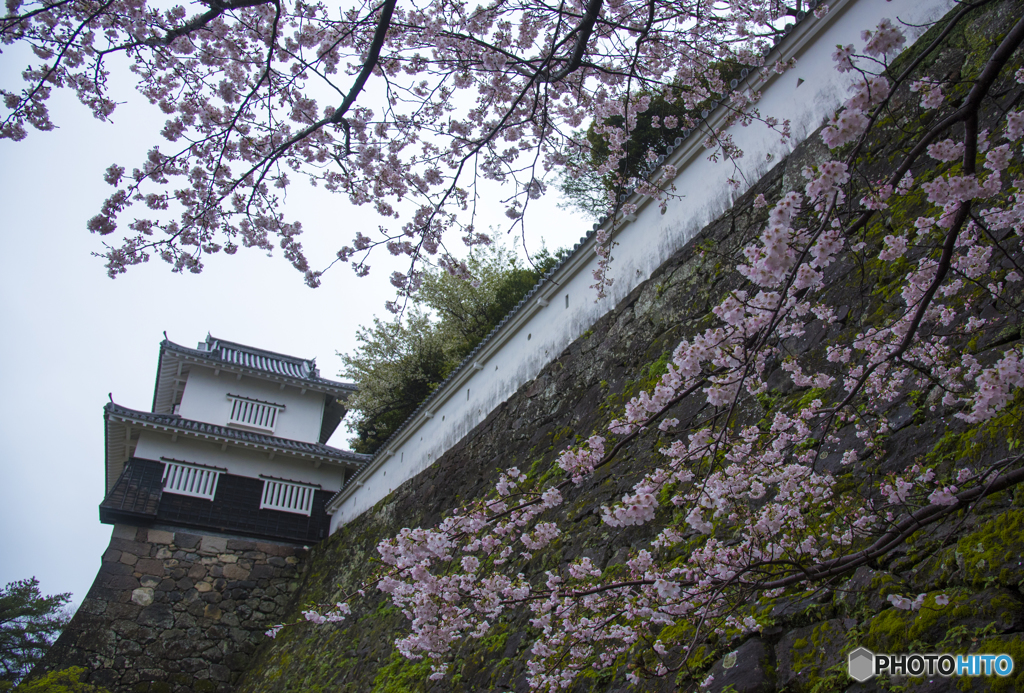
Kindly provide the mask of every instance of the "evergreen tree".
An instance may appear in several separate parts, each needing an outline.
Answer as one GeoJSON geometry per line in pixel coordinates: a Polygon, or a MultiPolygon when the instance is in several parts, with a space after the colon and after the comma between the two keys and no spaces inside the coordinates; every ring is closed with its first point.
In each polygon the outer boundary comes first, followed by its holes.
{"type": "Polygon", "coordinates": [[[70,620],[67,606],[71,598],[71,593],[41,596],[38,580],[34,577],[9,583],[0,592],[0,681],[16,683],[31,671],[70,620]]]}

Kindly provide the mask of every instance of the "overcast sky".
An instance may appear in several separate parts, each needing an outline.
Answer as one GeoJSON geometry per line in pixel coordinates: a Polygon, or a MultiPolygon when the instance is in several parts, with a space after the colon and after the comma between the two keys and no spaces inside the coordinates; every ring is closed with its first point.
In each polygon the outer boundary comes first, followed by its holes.
{"type": "MultiPolygon", "coordinates": [[[[0,405],[0,584],[36,575],[44,593],[71,592],[79,605],[93,581],[112,528],[98,522],[98,507],[103,495],[103,408],[110,392],[115,402],[135,409],[150,409],[162,331],[174,342],[192,347],[210,331],[214,336],[305,358],[316,357],[323,376],[337,378],[341,363],[335,352],[353,350],[355,329],[386,313],[382,305],[392,295],[388,275],[402,267],[382,252],[371,259],[371,276],[359,280],[345,267],[332,268],[319,289],[306,288],[300,275],[278,254],[269,259],[262,251],[241,249],[235,257],[214,256],[202,275],[175,275],[158,259],[112,280],[105,275],[102,260],[89,254],[102,250],[101,239],[84,228],[112,189],[102,181],[102,172],[113,162],[131,169],[141,161],[163,123],[157,112],[137,103],[117,109],[112,126],[95,120],[67,94],[51,107],[58,130],[47,133],[34,132],[23,142],[0,141],[0,204],[4,250],[0,256],[0,373],[3,383],[0,405]]],[[[314,267],[321,267],[360,230],[371,236],[380,223],[369,208],[352,209],[344,199],[309,190],[292,192],[288,204],[305,226],[302,241],[314,267]]],[[[533,211],[527,238],[536,248],[543,237],[551,249],[575,243],[591,223],[557,209],[552,195],[533,211]]],[[[7,49],[0,57],[0,76],[7,89],[15,85],[8,76],[25,66],[7,49]]],[[[330,444],[345,448],[347,434],[341,427],[330,444]]]]}

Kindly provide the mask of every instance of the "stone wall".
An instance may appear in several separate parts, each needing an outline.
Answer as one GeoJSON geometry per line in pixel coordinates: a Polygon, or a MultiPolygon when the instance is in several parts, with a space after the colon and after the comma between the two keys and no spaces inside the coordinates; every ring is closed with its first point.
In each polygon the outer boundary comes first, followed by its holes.
{"type": "Polygon", "coordinates": [[[307,551],[292,545],[116,524],[96,579],[73,620],[36,671],[82,666],[90,670],[89,681],[117,692],[169,693],[231,691],[268,626],[281,621],[298,589],[307,551]]]}

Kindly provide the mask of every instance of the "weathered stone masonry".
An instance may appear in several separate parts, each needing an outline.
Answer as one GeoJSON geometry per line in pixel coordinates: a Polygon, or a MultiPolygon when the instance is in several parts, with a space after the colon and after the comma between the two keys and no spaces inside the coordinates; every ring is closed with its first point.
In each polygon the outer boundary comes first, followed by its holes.
{"type": "Polygon", "coordinates": [[[281,621],[299,585],[299,579],[305,568],[306,549],[293,545],[121,525],[116,525],[94,584],[67,630],[43,662],[43,670],[78,665],[90,669],[90,681],[116,691],[166,693],[229,691],[249,662],[268,625],[281,621]]]}

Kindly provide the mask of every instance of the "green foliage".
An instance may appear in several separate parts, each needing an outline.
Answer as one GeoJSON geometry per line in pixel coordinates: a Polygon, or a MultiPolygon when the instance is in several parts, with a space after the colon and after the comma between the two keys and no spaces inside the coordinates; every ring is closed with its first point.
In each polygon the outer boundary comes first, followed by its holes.
{"type": "Polygon", "coordinates": [[[347,402],[355,415],[356,438],[350,441],[353,451],[372,454],[398,429],[421,401],[431,394],[458,365],[518,303],[540,278],[567,253],[563,249],[552,254],[544,248],[533,257],[533,267],[526,267],[513,252],[496,245],[476,252],[467,259],[467,265],[476,281],[472,283],[439,270],[428,272],[401,321],[387,322],[375,318],[373,327],[360,329],[356,336],[360,344],[353,353],[341,355],[346,367],[342,373],[356,382],[360,391],[347,402]]]}
{"type": "MultiPolygon", "coordinates": [[[[617,171],[601,177],[595,170],[606,162],[611,152],[606,139],[598,131],[594,122],[587,130],[577,133],[579,139],[589,143],[589,155],[577,151],[557,183],[565,201],[559,206],[580,211],[592,218],[601,218],[608,210],[609,194],[616,195],[627,187],[630,180],[639,176],[646,165],[646,154],[649,148],[661,154],[681,135],[682,127],[694,127],[700,124],[702,111],[709,108],[713,100],[721,98],[729,89],[730,80],[738,77],[743,66],[735,62],[724,62],[713,65],[713,69],[701,77],[702,89],[698,91],[672,84],[659,94],[640,93],[633,98],[651,97],[647,110],[637,116],[636,126],[625,146],[626,156],[620,163],[617,171]],[[674,129],[653,125],[656,116],[661,124],[669,116],[678,118],[679,126],[674,129]]],[[[615,115],[606,119],[603,124],[617,128],[623,125],[623,117],[615,115]]]]}
{"type": "Polygon", "coordinates": [[[24,683],[16,688],[17,693],[110,693],[104,688],[86,683],[79,680],[86,671],[83,667],[72,667],[67,669],[50,672],[43,676],[24,683]]]}
{"type": "Polygon", "coordinates": [[[425,690],[431,671],[430,662],[424,659],[416,660],[409,660],[400,655],[397,651],[393,651],[387,663],[379,669],[373,684],[373,693],[417,693],[425,690]]]}
{"type": "Polygon", "coordinates": [[[70,592],[43,597],[39,590],[37,578],[33,578],[8,583],[0,592],[0,681],[17,682],[27,674],[42,657],[70,619],[66,607],[71,597],[70,592]]]}

